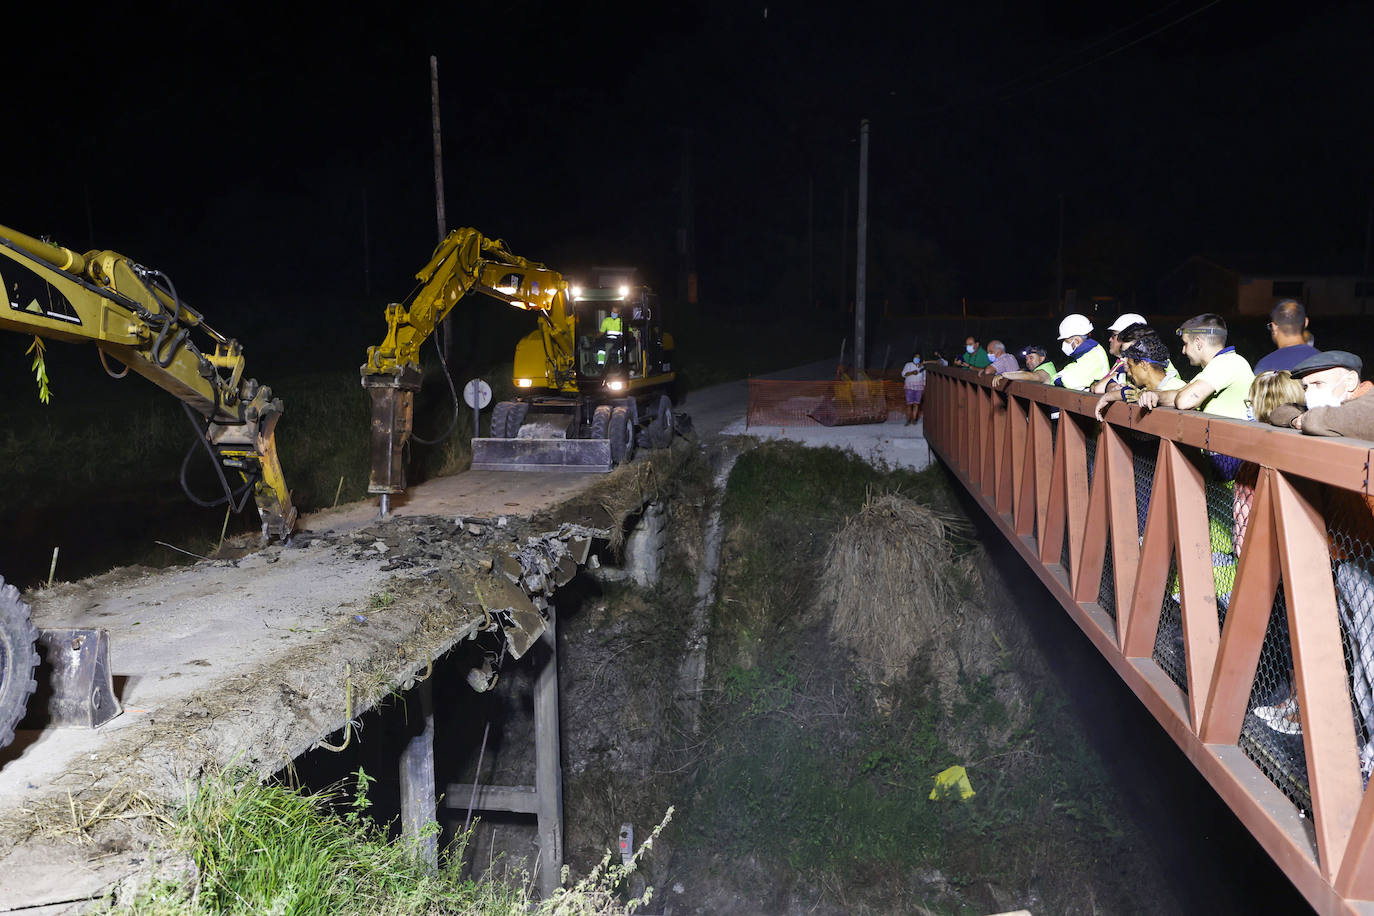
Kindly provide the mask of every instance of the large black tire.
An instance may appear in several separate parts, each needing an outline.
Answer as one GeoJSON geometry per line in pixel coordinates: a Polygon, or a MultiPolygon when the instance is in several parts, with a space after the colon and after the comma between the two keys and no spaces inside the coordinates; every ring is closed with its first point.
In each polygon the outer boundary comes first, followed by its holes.
{"type": "Polygon", "coordinates": [[[18,590],[0,580],[0,748],[7,746],[14,739],[14,727],[23,718],[29,700],[37,685],[33,674],[39,662],[36,644],[38,633],[31,620],[29,606],[20,599],[18,590]]]}
{"type": "Polygon", "coordinates": [[[613,465],[619,465],[627,461],[633,456],[634,448],[634,429],[632,424],[629,410],[624,407],[616,407],[611,414],[608,435],[610,442],[611,461],[613,465]]]}
{"type": "Polygon", "coordinates": [[[507,438],[511,436],[508,430],[510,417],[515,409],[519,406],[517,402],[503,401],[495,404],[491,417],[490,438],[507,438]]]}
{"type": "Polygon", "coordinates": [[[660,449],[670,447],[672,439],[674,426],[672,402],[668,395],[664,394],[660,396],[654,417],[646,429],[644,440],[650,448],[660,449]]]}
{"type": "Polygon", "coordinates": [[[612,410],[608,405],[602,405],[595,408],[592,419],[590,439],[606,439],[609,433],[612,410]]]}
{"type": "Polygon", "coordinates": [[[529,404],[524,402],[514,402],[507,418],[506,437],[511,438],[517,438],[521,427],[524,423],[529,411],[529,404]]]}

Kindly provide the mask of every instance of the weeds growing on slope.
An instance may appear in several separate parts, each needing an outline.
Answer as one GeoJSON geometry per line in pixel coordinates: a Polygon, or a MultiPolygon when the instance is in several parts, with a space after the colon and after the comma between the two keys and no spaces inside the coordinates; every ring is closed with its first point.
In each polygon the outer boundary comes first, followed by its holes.
{"type": "MultiPolygon", "coordinates": [[[[418,859],[415,842],[389,840],[386,829],[367,816],[369,778],[359,769],[351,795],[341,786],[306,794],[281,785],[260,783],[249,774],[231,772],[209,777],[193,789],[167,832],[167,844],[183,866],[165,866],[136,890],[105,906],[106,916],[163,916],[167,914],[330,914],[348,915],[470,914],[474,916],[594,916],[632,912],[648,898],[626,901],[617,890],[635,865],[611,865],[609,856],[583,880],[540,903],[532,898],[528,881],[513,886],[494,880],[461,878],[464,839],[444,853],[439,870],[431,871],[418,859]]],[[[650,848],[658,830],[641,847],[650,848]]]]}

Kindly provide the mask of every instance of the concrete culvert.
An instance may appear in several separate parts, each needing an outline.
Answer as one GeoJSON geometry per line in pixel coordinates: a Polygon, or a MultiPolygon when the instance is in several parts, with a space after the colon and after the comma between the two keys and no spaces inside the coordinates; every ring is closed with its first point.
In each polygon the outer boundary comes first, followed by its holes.
{"type": "Polygon", "coordinates": [[[942,514],[895,493],[869,495],[862,508],[836,531],[827,553],[820,601],[834,608],[829,621],[834,638],[854,652],[875,683],[890,684],[904,675],[919,652],[937,640],[942,631],[956,622],[961,605],[954,547],[959,534],[956,518],[942,514]]]}

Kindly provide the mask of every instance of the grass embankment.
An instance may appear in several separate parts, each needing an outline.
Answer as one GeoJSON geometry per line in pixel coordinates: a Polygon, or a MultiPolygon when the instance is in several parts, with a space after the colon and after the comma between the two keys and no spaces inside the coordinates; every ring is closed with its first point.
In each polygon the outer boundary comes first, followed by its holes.
{"type": "MultiPolygon", "coordinates": [[[[943,576],[945,598],[936,606],[893,609],[893,617],[924,631],[903,671],[883,671],[884,653],[833,613],[841,589],[824,577],[844,570],[844,537],[866,537],[843,523],[865,511],[882,511],[878,493],[897,491],[908,505],[955,513],[943,471],[883,473],[844,453],[774,443],[742,455],[730,478],[723,509],[727,536],[712,635],[705,737],[681,837],[704,870],[758,900],[758,887],[774,888],[763,908],[822,898],[844,912],[987,912],[1031,905],[1038,912],[1140,911],[1139,901],[1126,898],[1138,859],[1101,762],[1069,721],[1062,693],[1009,614],[998,614],[983,596],[976,545],[962,539],[946,544],[942,567],[911,568],[910,576],[943,576]],[[934,776],[952,765],[965,765],[976,794],[966,802],[930,800],[934,776]],[[869,645],[869,657],[840,647],[869,645]]],[[[871,582],[848,582],[850,600],[865,590],[902,590],[875,570],[871,582]]],[[[867,540],[848,554],[851,570],[873,551],[903,549],[867,540]]],[[[922,581],[909,594],[941,594],[922,581]]]]}
{"type": "Polygon", "coordinates": [[[528,885],[462,877],[462,844],[442,857],[440,870],[432,872],[418,862],[412,842],[389,840],[385,829],[367,817],[369,778],[359,769],[352,795],[339,786],[310,794],[236,774],[224,774],[201,781],[182,808],[163,822],[163,841],[154,870],[131,883],[101,910],[108,916],[162,916],[208,914],[255,916],[266,913],[375,916],[425,914],[462,914],[468,916],[595,916],[629,911],[617,888],[634,868],[609,864],[609,856],[583,881],[543,902],[533,900],[528,885]]]}

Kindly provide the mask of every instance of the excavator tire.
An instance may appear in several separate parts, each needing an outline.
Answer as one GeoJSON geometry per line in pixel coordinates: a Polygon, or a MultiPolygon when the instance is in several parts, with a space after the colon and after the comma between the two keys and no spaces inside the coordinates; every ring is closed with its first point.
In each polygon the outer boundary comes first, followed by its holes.
{"type": "Polygon", "coordinates": [[[519,406],[517,402],[503,401],[495,404],[491,417],[491,423],[490,438],[509,438],[513,434],[508,431],[510,419],[515,408],[519,406]]]}
{"type": "Polygon", "coordinates": [[[670,447],[672,439],[674,424],[671,399],[666,394],[660,396],[655,414],[645,432],[644,440],[648,447],[658,449],[670,447]]]}
{"type": "Polygon", "coordinates": [[[29,606],[21,600],[17,589],[0,579],[0,749],[13,742],[15,725],[23,718],[29,699],[38,686],[33,675],[39,661],[36,645],[38,634],[32,623],[29,606]]]}
{"type": "Polygon", "coordinates": [[[624,407],[616,407],[611,414],[608,434],[610,441],[610,449],[612,465],[619,465],[627,461],[633,456],[634,448],[634,429],[631,423],[629,410],[624,407]]]}
{"type": "Polygon", "coordinates": [[[506,438],[517,438],[521,427],[524,423],[529,411],[530,404],[523,402],[514,402],[508,414],[506,429],[506,438]]]}
{"type": "Polygon", "coordinates": [[[592,419],[590,439],[606,439],[609,433],[612,410],[608,405],[602,405],[595,408],[592,419]]]}

